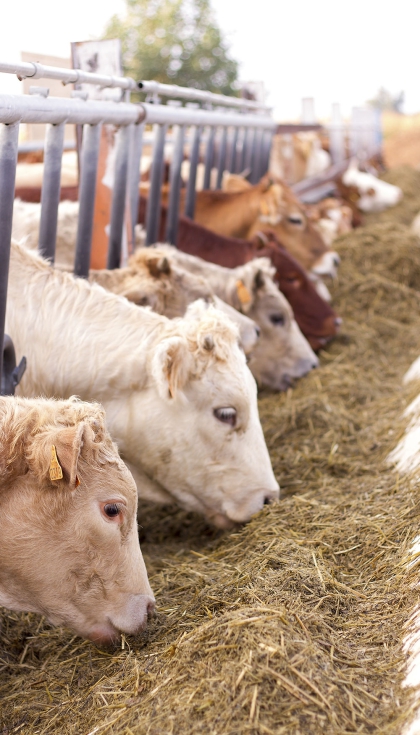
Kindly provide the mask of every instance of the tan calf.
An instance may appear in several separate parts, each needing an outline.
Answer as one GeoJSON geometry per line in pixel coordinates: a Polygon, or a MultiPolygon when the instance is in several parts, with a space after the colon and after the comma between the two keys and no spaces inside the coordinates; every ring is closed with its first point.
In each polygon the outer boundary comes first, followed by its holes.
{"type": "Polygon", "coordinates": [[[145,626],[148,613],[154,609],[154,600],[139,545],[137,530],[137,491],[133,478],[122,461],[106,429],[103,409],[97,404],[88,404],[73,399],[62,401],[0,397],[0,515],[1,519],[0,548],[0,605],[19,611],[30,611],[45,615],[54,625],[66,625],[81,635],[98,642],[108,642],[118,638],[119,630],[134,635],[145,626]]]}

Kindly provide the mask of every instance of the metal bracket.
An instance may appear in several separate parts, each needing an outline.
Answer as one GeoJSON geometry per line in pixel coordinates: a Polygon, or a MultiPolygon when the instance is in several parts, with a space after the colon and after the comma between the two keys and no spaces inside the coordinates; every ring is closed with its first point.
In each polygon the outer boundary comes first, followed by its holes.
{"type": "Polygon", "coordinates": [[[38,95],[47,98],[49,94],[50,89],[46,87],[36,86],[30,86],[29,89],[29,94],[32,95],[38,95]]]}
{"type": "Polygon", "coordinates": [[[16,359],[14,346],[10,337],[5,334],[3,344],[3,370],[1,378],[0,395],[14,395],[15,389],[20,382],[26,369],[27,365],[26,357],[22,357],[19,365],[16,365],[16,359]]]}

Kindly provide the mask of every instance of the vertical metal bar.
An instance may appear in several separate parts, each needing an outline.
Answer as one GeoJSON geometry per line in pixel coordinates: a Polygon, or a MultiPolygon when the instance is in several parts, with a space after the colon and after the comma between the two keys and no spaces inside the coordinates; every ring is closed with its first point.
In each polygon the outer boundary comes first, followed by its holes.
{"type": "Polygon", "coordinates": [[[92,125],[86,124],[83,131],[83,138],[81,156],[81,172],[79,190],[79,214],[76,244],[76,251],[74,271],[75,275],[87,278],[89,273],[92,238],[96,184],[101,128],[101,124],[92,125]]]}
{"type": "Polygon", "coordinates": [[[181,175],[181,168],[183,159],[184,151],[185,125],[181,125],[177,127],[172,160],[170,170],[170,194],[165,237],[166,241],[174,245],[176,244],[178,227],[180,199],[181,175]]]}
{"type": "Polygon", "coordinates": [[[3,349],[8,279],[13,212],[13,208],[18,147],[19,122],[7,125],[0,125],[0,382],[3,368],[3,349]]]}
{"type": "Polygon", "coordinates": [[[194,217],[196,193],[196,179],[199,154],[200,141],[202,130],[202,126],[195,126],[190,155],[190,172],[187,187],[185,210],[185,215],[193,219],[194,217]]]}
{"type": "Polygon", "coordinates": [[[256,184],[260,179],[261,160],[262,154],[263,133],[263,129],[255,129],[255,133],[254,138],[252,151],[251,166],[251,173],[249,179],[252,184],[256,184]]]}
{"type": "Polygon", "coordinates": [[[227,165],[226,167],[229,172],[235,173],[236,162],[237,154],[238,141],[239,131],[239,127],[235,127],[233,130],[233,133],[231,137],[230,142],[229,152],[227,165]]]}
{"type": "Polygon", "coordinates": [[[127,188],[131,132],[130,126],[122,126],[118,131],[117,135],[114,180],[114,184],[112,196],[111,213],[110,231],[107,262],[107,268],[112,269],[120,267],[121,255],[121,249],[126,207],[125,208],[127,188]]]}
{"type": "Polygon", "coordinates": [[[341,163],[345,157],[345,147],[344,128],[339,104],[334,103],[332,107],[332,114],[331,123],[329,127],[330,150],[331,158],[333,163],[341,163]]]}
{"type": "Polygon", "coordinates": [[[269,130],[265,130],[263,137],[263,148],[261,166],[260,174],[260,178],[267,174],[269,170],[270,162],[271,151],[273,136],[273,131],[269,130]]]}
{"type": "Polygon", "coordinates": [[[147,205],[146,222],[146,246],[150,245],[158,241],[161,208],[161,190],[164,162],[164,152],[165,138],[167,129],[167,125],[154,125],[154,136],[153,156],[149,194],[147,205]]]}
{"type": "Polygon", "coordinates": [[[250,170],[249,179],[252,175],[252,168],[253,160],[255,155],[256,139],[256,134],[257,132],[255,128],[252,128],[249,132],[245,160],[245,164],[244,168],[250,170]]]}
{"type": "Polygon", "coordinates": [[[220,143],[217,174],[216,189],[221,189],[222,183],[223,174],[225,167],[226,156],[227,150],[227,136],[228,130],[225,126],[222,131],[222,135],[220,143]]]}
{"type": "Polygon", "coordinates": [[[238,138],[235,157],[233,173],[239,173],[243,170],[242,166],[244,145],[245,141],[245,134],[246,132],[244,128],[241,128],[238,132],[238,138]]]}
{"type": "Polygon", "coordinates": [[[64,141],[65,123],[55,125],[49,124],[46,133],[44,159],[44,169],[41,198],[41,209],[38,252],[53,263],[55,254],[57,227],[58,209],[60,198],[60,183],[62,159],[64,141]]]}
{"type": "Polygon", "coordinates": [[[250,128],[245,128],[244,131],[241,160],[240,163],[239,173],[242,173],[246,169],[247,165],[247,160],[249,144],[251,131],[250,128]]]}
{"type": "Polygon", "coordinates": [[[141,159],[145,122],[132,126],[132,146],[129,164],[129,202],[131,226],[131,245],[133,250],[135,243],[135,229],[138,219],[139,187],[140,181],[140,161],[141,159]]]}
{"type": "Polygon", "coordinates": [[[213,126],[211,126],[209,132],[209,137],[207,143],[205,157],[205,167],[204,176],[203,189],[210,189],[211,177],[211,171],[213,166],[214,154],[214,147],[216,128],[213,126]]]}

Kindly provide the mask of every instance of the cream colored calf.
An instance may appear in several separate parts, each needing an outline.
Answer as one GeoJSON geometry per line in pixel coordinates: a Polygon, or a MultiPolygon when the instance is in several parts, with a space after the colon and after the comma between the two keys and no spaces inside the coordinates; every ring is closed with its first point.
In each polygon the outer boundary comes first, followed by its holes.
{"type": "Polygon", "coordinates": [[[169,319],[130,303],[98,286],[59,271],[22,246],[12,242],[6,322],[7,333],[13,338],[17,353],[26,355],[29,364],[18,391],[27,396],[44,395],[66,397],[77,393],[83,400],[99,399],[106,409],[108,427],[135,479],[141,496],[160,503],[176,502],[185,508],[202,513],[216,525],[226,527],[246,521],[266,503],[278,497],[279,489],[273,474],[258,415],[256,385],[238,343],[238,330],[227,317],[211,307],[196,319],[169,319]]]}
{"type": "Polygon", "coordinates": [[[67,625],[83,636],[102,642],[117,639],[119,630],[133,635],[145,626],[148,613],[154,609],[154,601],[139,545],[137,530],[137,495],[134,481],[121,459],[106,429],[103,409],[98,405],[73,400],[61,401],[0,397],[0,605],[19,611],[32,611],[44,615],[55,625],[67,625]]]}
{"type": "MultiPolygon", "coordinates": [[[[215,293],[234,308],[250,317],[260,327],[260,338],[250,357],[249,366],[258,383],[276,390],[284,390],[291,385],[293,379],[302,377],[318,365],[318,359],[300,330],[295,320],[289,303],[273,281],[274,269],[267,258],[260,258],[232,269],[213,264],[180,251],[168,245],[158,245],[155,250],[161,257],[165,254],[178,264],[205,278],[215,293]]],[[[129,260],[133,266],[144,256],[141,248],[129,260]]]]}

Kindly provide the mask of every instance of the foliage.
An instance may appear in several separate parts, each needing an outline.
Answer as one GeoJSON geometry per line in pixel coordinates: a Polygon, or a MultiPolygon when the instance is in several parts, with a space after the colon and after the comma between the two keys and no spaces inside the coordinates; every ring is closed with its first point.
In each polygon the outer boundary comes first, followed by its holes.
{"type": "Polygon", "coordinates": [[[153,79],[161,82],[208,90],[230,95],[237,95],[236,83],[239,65],[229,56],[227,43],[217,25],[210,4],[210,0],[127,0],[127,10],[125,19],[114,15],[105,32],[107,38],[121,38],[125,73],[137,79],[153,79]]]}
{"type": "Polygon", "coordinates": [[[394,95],[383,87],[381,87],[374,98],[367,103],[371,105],[377,107],[382,110],[392,110],[396,112],[402,113],[402,109],[404,102],[404,91],[400,91],[398,94],[394,95]]]}

